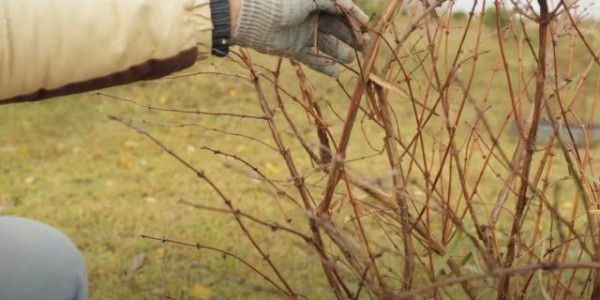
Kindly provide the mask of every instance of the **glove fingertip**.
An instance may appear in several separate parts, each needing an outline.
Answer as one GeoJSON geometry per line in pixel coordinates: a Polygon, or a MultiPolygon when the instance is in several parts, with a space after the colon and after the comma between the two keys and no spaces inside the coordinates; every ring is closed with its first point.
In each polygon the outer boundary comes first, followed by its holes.
{"type": "Polygon", "coordinates": [[[305,65],[318,72],[326,75],[333,78],[338,78],[340,74],[342,69],[340,65],[336,63],[330,62],[326,63],[322,63],[302,61],[305,65]]]}
{"type": "Polygon", "coordinates": [[[326,66],[320,70],[317,70],[330,77],[334,78],[338,78],[341,72],[341,67],[336,64],[332,64],[326,66]]]}
{"type": "Polygon", "coordinates": [[[355,60],[355,56],[354,52],[340,49],[338,53],[338,58],[341,62],[346,63],[351,63],[355,60]]]}

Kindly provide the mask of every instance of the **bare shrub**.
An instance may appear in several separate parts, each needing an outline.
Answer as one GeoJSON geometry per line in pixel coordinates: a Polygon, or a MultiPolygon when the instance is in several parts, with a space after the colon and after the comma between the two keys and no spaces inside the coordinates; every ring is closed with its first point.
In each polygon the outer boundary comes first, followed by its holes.
{"type": "MultiPolygon", "coordinates": [[[[304,296],[286,276],[286,261],[268,255],[269,246],[256,237],[265,234],[248,228],[252,224],[298,240],[313,253],[314,272],[321,272],[333,299],[358,298],[401,299],[419,296],[429,298],[483,298],[600,298],[599,167],[593,148],[598,143],[597,102],[600,95],[599,47],[587,39],[584,28],[572,15],[574,11],[563,2],[552,8],[546,0],[538,0],[539,10],[523,6],[509,24],[497,13],[493,23],[474,10],[464,19],[435,14],[436,3],[423,1],[417,10],[400,17],[401,0],[384,3],[378,24],[370,24],[371,40],[357,65],[348,65],[336,91],[316,89],[323,77],[314,76],[295,62],[281,59],[274,65],[259,63],[264,57],[241,49],[231,57],[240,67],[236,74],[221,72],[222,76],[233,77],[254,92],[258,116],[230,113],[220,117],[249,118],[262,123],[271,140],[239,134],[257,148],[259,143],[288,169],[284,180],[270,178],[253,158],[219,149],[204,148],[227,162],[232,179],[241,174],[235,168],[248,171],[281,206],[283,215],[301,216],[304,222],[277,222],[240,208],[242,195],[232,195],[213,181],[211,171],[196,167],[152,136],[144,127],[158,124],[114,117],[150,138],[214,190],[223,203],[222,207],[184,202],[204,210],[231,215],[264,262],[240,260],[280,293],[293,299],[304,296]]],[[[160,238],[158,240],[209,250],[209,246],[160,238]]],[[[222,129],[223,137],[236,133],[222,129]]],[[[493,10],[501,11],[498,0],[493,10]]]]}

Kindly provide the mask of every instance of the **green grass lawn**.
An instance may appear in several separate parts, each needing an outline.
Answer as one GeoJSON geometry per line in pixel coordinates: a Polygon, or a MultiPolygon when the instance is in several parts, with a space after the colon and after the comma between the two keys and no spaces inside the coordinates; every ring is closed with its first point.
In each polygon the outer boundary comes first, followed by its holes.
{"type": "MultiPolygon", "coordinates": [[[[141,234],[214,247],[235,253],[273,278],[274,274],[241,231],[231,215],[192,208],[181,204],[182,200],[224,209],[223,201],[208,185],[146,138],[135,131],[109,119],[108,115],[167,124],[194,123],[198,126],[170,127],[136,123],[150,132],[171,149],[200,169],[244,212],[265,220],[278,222],[308,233],[304,212],[293,204],[277,196],[248,169],[238,162],[202,149],[208,147],[243,157],[291,193],[295,192],[284,163],[275,151],[256,141],[216,131],[210,128],[247,135],[273,146],[266,122],[247,118],[156,112],[104,96],[87,93],[39,103],[0,106],[0,213],[30,217],[57,227],[70,236],[83,252],[88,267],[91,299],[161,299],[164,294],[176,299],[278,299],[282,296],[253,272],[234,259],[211,251],[173,245],[140,238],[141,234]]],[[[252,86],[240,79],[223,76],[198,75],[174,80],[162,80],[109,89],[102,93],[133,99],[138,102],[155,106],[250,115],[262,115],[252,86]]],[[[267,252],[297,292],[311,299],[331,298],[331,293],[318,263],[319,257],[299,240],[250,222],[245,222],[261,247],[267,252]]],[[[344,114],[348,101],[336,82],[307,70],[316,88],[318,99],[324,109],[330,104],[337,113],[344,114]]],[[[362,128],[356,128],[349,154],[352,159],[374,154],[382,145],[382,133],[366,120],[362,128]]],[[[496,130],[510,109],[502,77],[493,85],[489,98],[480,100],[491,108],[485,114],[496,130]]],[[[490,75],[498,57],[494,39],[490,37],[481,48],[487,53],[480,57],[480,72],[474,82],[473,94],[479,98],[486,93],[490,75]]],[[[291,143],[289,128],[281,130],[302,173],[317,186],[324,186],[324,174],[317,174],[298,143],[291,143]]],[[[385,177],[386,157],[381,155],[372,159],[359,160],[349,165],[352,170],[367,177],[385,177]]],[[[481,205],[481,211],[487,213],[500,187],[494,173],[484,177],[479,199],[490,199],[481,205]]],[[[215,59],[197,65],[193,71],[243,72],[231,62],[215,59]]],[[[303,127],[298,129],[312,142],[317,139],[305,114],[296,106],[290,105],[292,115],[303,127]]],[[[406,110],[394,111],[402,122],[401,136],[410,137],[416,131],[411,111],[406,104],[406,110]]],[[[332,132],[339,135],[343,122],[328,108],[325,114],[332,132]]],[[[425,130],[432,144],[444,130],[439,119],[425,130]]],[[[501,139],[503,149],[511,155],[517,139],[506,134],[501,139]]],[[[285,87],[297,92],[292,70],[285,64],[285,87]]],[[[462,122],[457,140],[461,143],[468,139],[470,122],[462,122]]],[[[470,165],[472,180],[484,159],[476,155],[470,165]]],[[[259,61],[272,67],[277,63],[274,59],[259,57],[259,61]]],[[[464,119],[471,122],[475,119],[475,111],[467,110],[464,119]]],[[[341,211],[339,218],[348,217],[345,206],[341,211]]],[[[276,114],[277,122],[283,122],[281,114],[276,114]]],[[[565,176],[557,173],[551,178],[565,176]]],[[[351,81],[342,81],[352,87],[351,81]]]]}
{"type": "MultiPolygon", "coordinates": [[[[260,260],[229,215],[201,211],[178,203],[183,200],[219,207],[223,202],[207,186],[163,151],[134,131],[108,119],[108,114],[170,123],[196,122],[208,127],[246,133],[260,139],[268,139],[267,128],[260,121],[218,117],[152,113],[128,104],[89,94],[83,94],[45,102],[0,107],[0,120],[0,213],[27,216],[57,227],[71,237],[84,253],[90,277],[90,299],[158,299],[165,289],[176,299],[189,299],[194,287],[205,287],[206,298],[236,298],[249,294],[258,299],[274,295],[255,274],[251,273],[234,260],[212,252],[167,245],[139,238],[140,233],[209,245],[234,252],[264,268],[260,260]],[[143,264],[133,271],[134,260],[145,256],[143,264]]],[[[228,161],[200,148],[205,146],[255,158],[253,162],[272,177],[284,177],[285,171],[265,149],[246,140],[199,128],[176,128],[148,127],[152,132],[173,149],[202,169],[245,211],[279,222],[285,222],[270,195],[243,170],[238,171],[242,176],[231,177],[229,173],[238,172],[225,168],[228,161]]],[[[259,113],[249,88],[231,80],[203,76],[190,79],[144,83],[104,91],[114,95],[126,96],[141,102],[172,107],[196,108],[207,111],[252,114],[259,113]]],[[[286,244],[286,237],[267,233],[259,235],[259,240],[274,257],[282,259],[290,277],[295,277],[304,294],[315,296],[326,291],[309,267],[315,256],[304,249],[303,245],[286,244]]],[[[296,224],[302,222],[301,216],[291,216],[296,224]]],[[[248,225],[258,233],[265,230],[248,225]]]]}

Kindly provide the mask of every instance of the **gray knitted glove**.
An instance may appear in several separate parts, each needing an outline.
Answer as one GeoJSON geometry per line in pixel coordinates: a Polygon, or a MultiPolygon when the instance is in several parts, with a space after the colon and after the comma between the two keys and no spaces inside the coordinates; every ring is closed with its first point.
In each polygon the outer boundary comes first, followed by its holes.
{"type": "Polygon", "coordinates": [[[363,32],[354,32],[350,25],[349,18],[365,25],[368,21],[368,16],[350,0],[242,0],[237,29],[233,34],[232,44],[253,48],[263,53],[274,54],[295,59],[318,71],[337,78],[341,70],[341,66],[336,62],[349,63],[354,60],[354,52],[352,48],[359,50],[362,46],[362,39],[357,39],[356,36],[362,36],[363,32]]]}

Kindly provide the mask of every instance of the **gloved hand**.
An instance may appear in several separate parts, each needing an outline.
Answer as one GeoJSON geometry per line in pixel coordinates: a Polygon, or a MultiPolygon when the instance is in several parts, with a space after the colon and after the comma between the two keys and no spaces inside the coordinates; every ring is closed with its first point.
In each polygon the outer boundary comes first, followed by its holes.
{"type": "Polygon", "coordinates": [[[231,43],[237,45],[253,48],[260,52],[293,58],[318,71],[337,78],[342,68],[337,62],[348,63],[354,61],[354,52],[352,48],[360,50],[363,45],[363,33],[352,28],[350,19],[353,23],[367,24],[368,16],[350,0],[241,0],[241,6],[236,28],[233,33],[231,43]]]}

